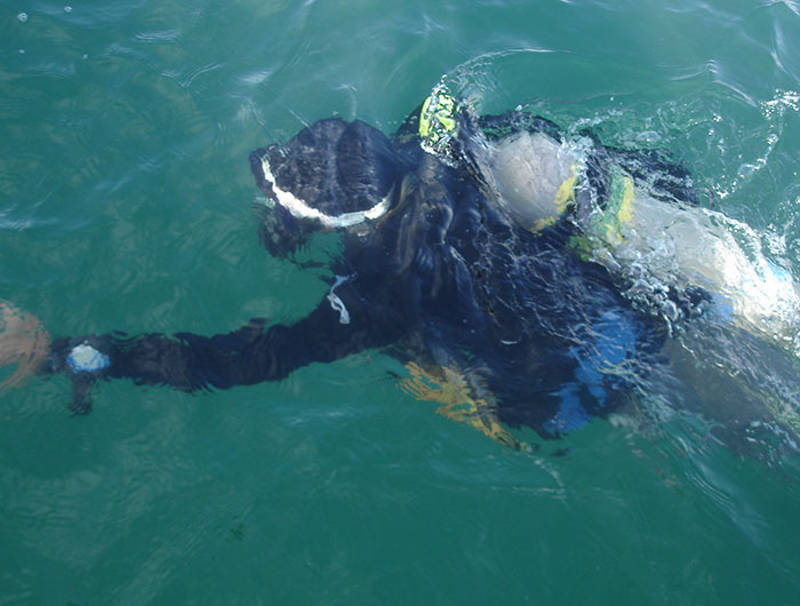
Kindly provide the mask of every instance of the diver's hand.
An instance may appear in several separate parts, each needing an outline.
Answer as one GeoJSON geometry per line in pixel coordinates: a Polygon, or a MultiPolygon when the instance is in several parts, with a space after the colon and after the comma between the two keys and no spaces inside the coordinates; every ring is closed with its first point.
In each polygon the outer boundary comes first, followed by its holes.
{"type": "Polygon", "coordinates": [[[39,320],[34,316],[21,310],[8,302],[0,301],[0,368],[15,365],[16,367],[9,376],[0,382],[0,396],[7,389],[21,385],[28,376],[35,374],[41,364],[48,355],[50,347],[50,336],[39,320]]]}

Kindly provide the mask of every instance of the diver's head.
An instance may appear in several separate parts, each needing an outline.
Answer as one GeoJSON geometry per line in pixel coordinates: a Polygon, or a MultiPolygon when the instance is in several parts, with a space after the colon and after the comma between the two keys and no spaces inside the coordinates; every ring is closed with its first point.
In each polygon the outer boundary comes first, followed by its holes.
{"type": "Polygon", "coordinates": [[[265,244],[272,254],[284,256],[296,250],[316,231],[341,228],[349,228],[373,221],[384,215],[390,209],[392,188],[399,175],[399,161],[390,140],[381,132],[360,121],[346,122],[336,117],[319,121],[301,131],[284,145],[274,145],[254,151],[250,156],[251,168],[257,184],[274,207],[265,217],[262,236],[265,244]]]}

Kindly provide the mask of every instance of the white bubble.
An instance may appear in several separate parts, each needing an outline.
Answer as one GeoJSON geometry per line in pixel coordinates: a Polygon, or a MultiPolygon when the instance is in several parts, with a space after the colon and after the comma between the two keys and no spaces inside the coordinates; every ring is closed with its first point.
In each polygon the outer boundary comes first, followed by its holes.
{"type": "Polygon", "coordinates": [[[24,23],[28,20],[28,14],[24,12],[22,12],[17,15],[17,19],[21,22],[24,23]]]}
{"type": "Polygon", "coordinates": [[[72,7],[68,5],[66,6],[64,6],[64,12],[67,13],[71,13],[72,11],[72,7]]]}
{"type": "Polygon", "coordinates": [[[20,48],[19,51],[18,49],[19,54],[25,54],[25,49],[20,48]]]}

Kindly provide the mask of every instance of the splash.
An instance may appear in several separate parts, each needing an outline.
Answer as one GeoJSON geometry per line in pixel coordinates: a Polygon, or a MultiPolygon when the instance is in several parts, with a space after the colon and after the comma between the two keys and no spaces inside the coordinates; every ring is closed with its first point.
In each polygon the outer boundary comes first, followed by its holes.
{"type": "Polygon", "coordinates": [[[800,92],[791,91],[777,91],[775,96],[771,100],[760,103],[760,108],[764,117],[770,120],[783,117],[787,111],[800,111],[800,92]]]}

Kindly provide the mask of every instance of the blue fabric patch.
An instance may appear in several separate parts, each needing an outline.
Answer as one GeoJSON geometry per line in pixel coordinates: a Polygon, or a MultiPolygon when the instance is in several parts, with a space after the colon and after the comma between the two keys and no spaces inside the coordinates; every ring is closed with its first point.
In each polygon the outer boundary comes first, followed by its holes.
{"type": "Polygon", "coordinates": [[[606,371],[622,363],[636,352],[638,332],[629,314],[624,314],[625,310],[607,310],[586,331],[585,339],[581,345],[570,348],[570,354],[577,362],[575,380],[567,383],[553,395],[557,396],[560,402],[556,415],[543,425],[545,430],[552,433],[572,432],[587,424],[592,417],[582,402],[580,395],[583,390],[588,391],[594,401],[591,411],[598,412],[605,408],[609,387],[619,387],[623,380],[606,371]]]}
{"type": "Polygon", "coordinates": [[[590,416],[580,402],[579,392],[580,386],[575,382],[566,383],[557,393],[553,394],[559,397],[560,403],[559,408],[555,416],[544,424],[544,429],[549,432],[555,434],[575,431],[589,422],[590,416]]]}

